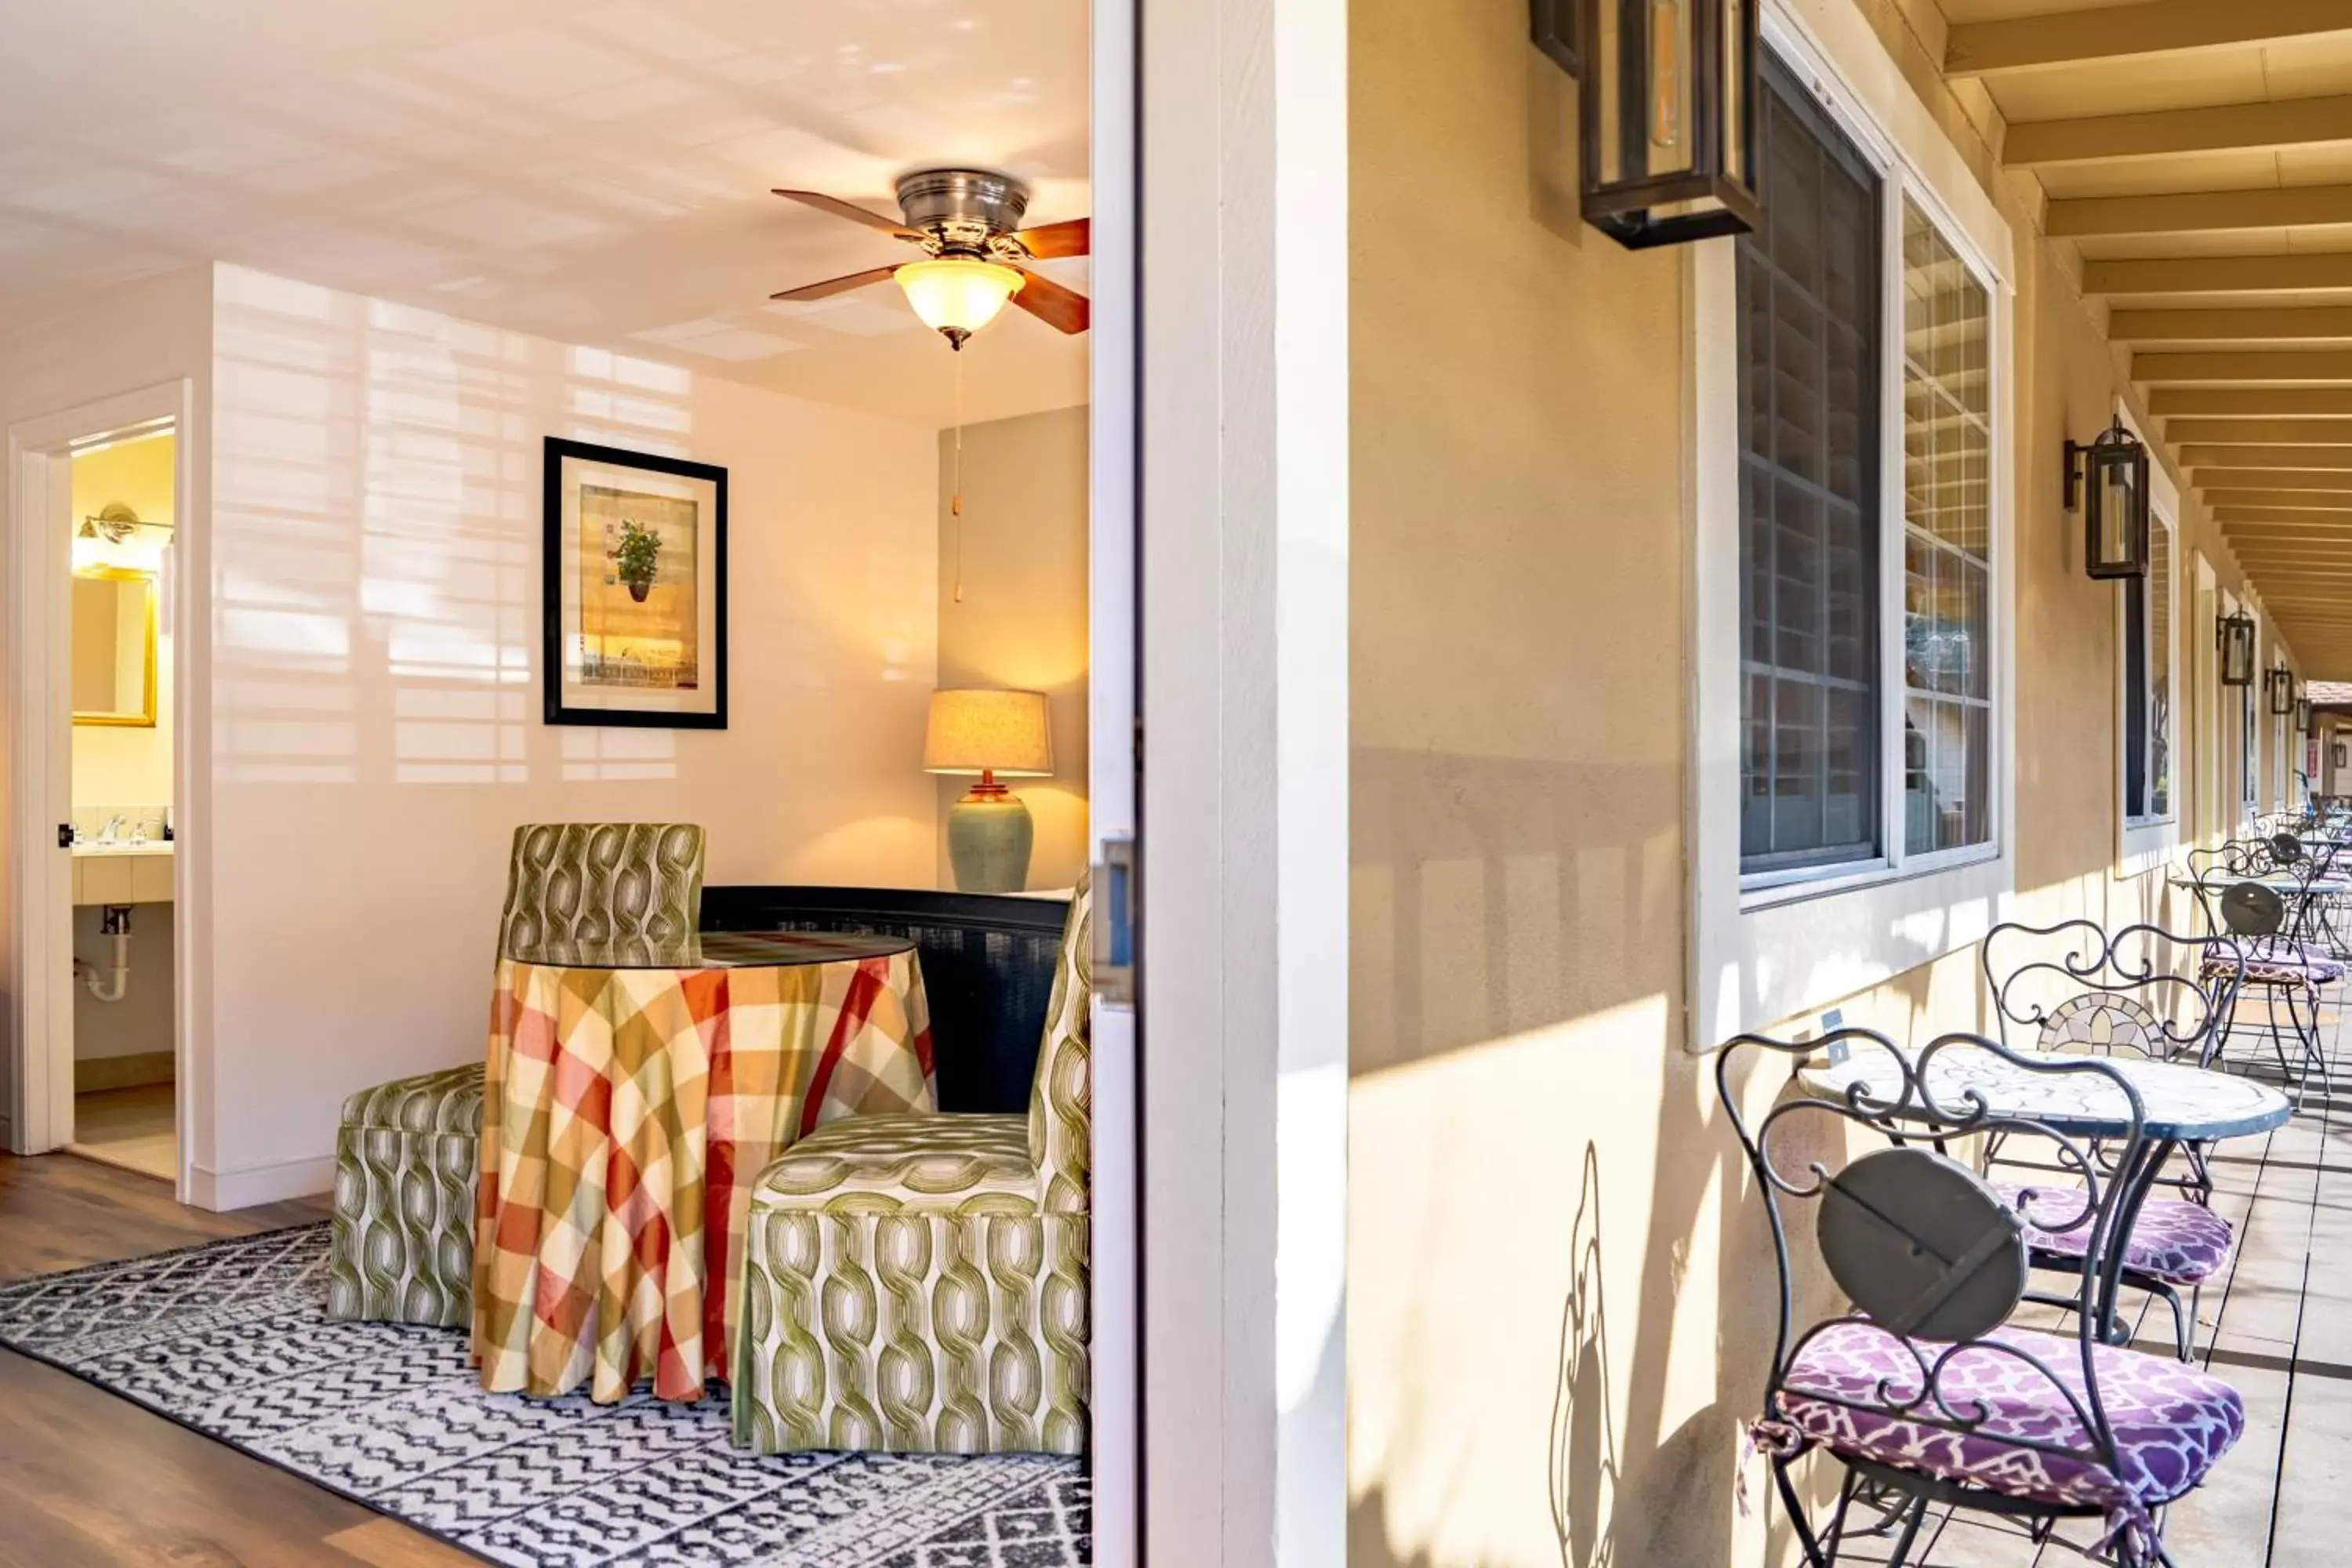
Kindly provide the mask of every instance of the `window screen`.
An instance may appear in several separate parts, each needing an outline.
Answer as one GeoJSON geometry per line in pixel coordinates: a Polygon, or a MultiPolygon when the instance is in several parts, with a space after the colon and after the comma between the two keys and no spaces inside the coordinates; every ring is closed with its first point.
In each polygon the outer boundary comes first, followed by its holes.
{"type": "Polygon", "coordinates": [[[1758,163],[1766,223],[1738,242],[1742,476],[1743,871],[1755,872],[1868,858],[1880,853],[1879,514],[1882,342],[1880,179],[1777,60],[1764,61],[1758,163]]]}
{"type": "Polygon", "coordinates": [[[1906,199],[1904,205],[1904,386],[1906,603],[1905,850],[1915,856],[1988,842],[1991,836],[1990,534],[1990,293],[1925,214],[1906,199]]]}

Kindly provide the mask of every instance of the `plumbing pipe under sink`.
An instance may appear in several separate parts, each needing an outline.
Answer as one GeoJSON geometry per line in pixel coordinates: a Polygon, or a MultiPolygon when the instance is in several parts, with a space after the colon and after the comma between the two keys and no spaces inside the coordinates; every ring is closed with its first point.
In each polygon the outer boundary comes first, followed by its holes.
{"type": "Polygon", "coordinates": [[[73,960],[74,971],[94,999],[101,1003],[119,1003],[126,994],[129,982],[131,910],[128,905],[104,905],[101,916],[101,933],[110,947],[111,967],[101,969],[98,964],[78,956],[73,960]]]}

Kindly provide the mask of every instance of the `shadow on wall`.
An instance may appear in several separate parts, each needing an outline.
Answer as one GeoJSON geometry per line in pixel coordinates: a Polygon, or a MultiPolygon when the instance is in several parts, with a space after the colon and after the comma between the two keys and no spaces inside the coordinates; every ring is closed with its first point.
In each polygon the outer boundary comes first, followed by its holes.
{"type": "MultiPolygon", "coordinates": [[[[1682,1050],[1683,879],[1677,765],[1460,756],[1364,749],[1354,753],[1353,1147],[1382,1152],[1353,1167],[1350,1321],[1350,1563],[1367,1568],[1480,1568],[1730,1563],[1763,1550],[1764,1520],[1740,1522],[1731,1501],[1742,1420],[1755,1409],[1772,1342],[1772,1252],[1738,1145],[1717,1101],[1711,1063],[1682,1050]]],[[[1776,1086],[1748,1082],[1742,1092],[1769,1105],[1776,1086]]]]}

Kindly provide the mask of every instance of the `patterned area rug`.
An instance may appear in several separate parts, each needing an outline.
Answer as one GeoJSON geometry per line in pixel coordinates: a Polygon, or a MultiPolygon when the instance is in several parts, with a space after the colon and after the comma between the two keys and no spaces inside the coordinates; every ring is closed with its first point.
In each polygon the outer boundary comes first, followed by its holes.
{"type": "Polygon", "coordinates": [[[724,1393],[692,1405],[664,1405],[642,1394],[616,1405],[485,1394],[476,1382],[462,1331],[329,1321],[324,1316],[327,1228],[323,1224],[34,1279],[0,1289],[0,1342],[493,1562],[535,1568],[668,1564],[755,1564],[783,1568],[1075,1568],[1090,1561],[1087,1482],[1076,1461],[1051,1458],[815,1455],[751,1458],[730,1447],[724,1393]]]}

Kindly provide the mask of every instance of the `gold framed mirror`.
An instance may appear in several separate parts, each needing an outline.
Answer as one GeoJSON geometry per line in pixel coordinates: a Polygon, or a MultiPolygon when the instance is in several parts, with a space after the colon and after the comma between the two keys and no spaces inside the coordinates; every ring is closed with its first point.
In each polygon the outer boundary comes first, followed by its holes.
{"type": "Polygon", "coordinates": [[[79,568],[73,573],[71,608],[71,719],[75,725],[153,727],[157,724],[158,594],[154,573],[113,565],[79,568]]]}

